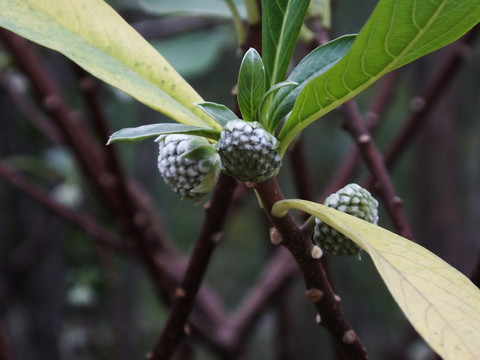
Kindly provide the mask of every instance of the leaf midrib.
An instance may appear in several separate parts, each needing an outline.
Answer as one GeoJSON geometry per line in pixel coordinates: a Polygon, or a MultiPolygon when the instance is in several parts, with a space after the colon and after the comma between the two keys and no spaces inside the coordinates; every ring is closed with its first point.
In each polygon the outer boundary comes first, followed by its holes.
{"type": "Polygon", "coordinates": [[[58,22],[57,18],[52,15],[48,12],[44,10],[39,8],[36,4],[36,2],[32,2],[27,0],[26,3],[30,6],[35,9],[35,11],[42,14],[53,22],[57,24],[63,29],[65,33],[68,33],[77,38],[80,39],[92,49],[97,52],[101,54],[112,61],[112,62],[120,64],[130,70],[134,74],[142,79],[146,82],[154,86],[155,88],[160,90],[161,94],[171,99],[176,103],[180,105],[183,109],[188,111],[195,120],[198,125],[209,125],[196,115],[192,110],[187,107],[183,105],[174,97],[170,94],[159,87],[145,76],[144,72],[137,72],[134,67],[125,62],[123,62],[119,59],[103,49],[103,48],[97,46],[84,37],[79,33],[67,27],[63,23],[58,22]]]}
{"type": "MultiPolygon", "coordinates": [[[[372,84],[381,77],[387,73],[395,69],[395,65],[399,63],[402,58],[418,43],[425,33],[432,25],[445,6],[446,2],[447,1],[443,0],[428,22],[408,44],[402,52],[395,58],[384,69],[355,89],[343,97],[334,101],[327,106],[315,113],[302,120],[296,125],[283,137],[281,146],[281,153],[283,154],[290,143],[293,139],[303,128],[307,126],[316,119],[324,115],[333,109],[342,104],[344,99],[352,98],[359,93],[372,84]]],[[[343,60],[347,61],[348,59],[343,60]]]]}
{"type": "Polygon", "coordinates": [[[279,50],[283,49],[281,39],[283,38],[285,31],[287,21],[290,10],[290,5],[292,1],[293,0],[288,0],[287,7],[286,5],[285,15],[283,16],[281,30],[279,35],[278,37],[279,41],[280,39],[278,47],[276,45],[274,67],[273,65],[272,72],[270,82],[270,87],[274,85],[275,85],[277,78],[276,80],[277,74],[277,70],[279,66],[279,61],[281,57],[281,51],[279,50]]]}

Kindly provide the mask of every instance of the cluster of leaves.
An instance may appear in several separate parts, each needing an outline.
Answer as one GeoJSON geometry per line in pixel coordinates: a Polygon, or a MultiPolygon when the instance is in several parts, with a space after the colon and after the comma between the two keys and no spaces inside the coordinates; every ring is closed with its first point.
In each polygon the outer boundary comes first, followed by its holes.
{"type": "MultiPolygon", "coordinates": [[[[253,48],[245,54],[238,76],[238,102],[244,121],[257,121],[280,140],[283,155],[295,137],[310,124],[368,87],[385,74],[450,43],[466,33],[480,19],[480,7],[477,0],[448,0],[424,2],[392,0],[382,0],[358,35],[348,35],[332,41],[314,50],[286,77],[288,66],[309,4],[307,0],[262,1],[263,44],[262,57],[253,48]]],[[[172,133],[199,135],[217,141],[222,127],[238,117],[225,106],[204,101],[158,52],[103,1],[91,0],[71,3],[67,12],[63,4],[53,1],[6,0],[7,4],[0,15],[0,25],[44,46],[57,50],[97,77],[131,95],[145,104],[167,115],[179,124],[156,124],[122,130],[112,135],[110,142],[125,140],[142,140],[149,137],[172,133]]],[[[390,232],[321,205],[297,200],[289,200],[275,204],[273,216],[281,216],[289,209],[300,209],[315,216],[353,240],[370,255],[387,286],[409,320],[435,351],[445,358],[474,358],[479,356],[480,295],[478,289],[463,275],[423,248],[390,232]]]]}

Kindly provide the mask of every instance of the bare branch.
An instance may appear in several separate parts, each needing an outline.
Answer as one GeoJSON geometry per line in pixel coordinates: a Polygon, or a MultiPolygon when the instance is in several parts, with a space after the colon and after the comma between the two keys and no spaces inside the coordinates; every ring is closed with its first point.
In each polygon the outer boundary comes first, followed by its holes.
{"type": "Polygon", "coordinates": [[[405,213],[403,210],[403,203],[396,193],[388,172],[385,165],[381,154],[375,145],[371,135],[364,123],[362,118],[354,101],[350,100],[343,105],[341,109],[345,119],[345,129],[349,131],[356,142],[362,155],[375,179],[375,189],[381,196],[386,206],[388,212],[394,223],[397,230],[402,236],[413,240],[413,235],[411,230],[405,213]]]}
{"type": "Polygon", "coordinates": [[[187,320],[210,261],[211,256],[222,235],[221,231],[228,212],[236,184],[236,180],[226,175],[221,175],[215,188],[211,202],[206,208],[206,217],[202,229],[196,242],[184,277],[179,287],[176,288],[174,302],[169,317],[162,333],[152,353],[146,358],[154,360],[166,360],[170,359],[184,336],[189,333],[187,320]]]}
{"type": "Polygon", "coordinates": [[[328,280],[320,259],[312,257],[313,245],[309,238],[304,236],[302,230],[296,223],[290,213],[281,218],[271,216],[271,207],[278,201],[282,201],[283,197],[275,177],[255,186],[262,201],[264,209],[271,222],[282,235],[282,245],[286,247],[292,255],[298,265],[307,290],[307,298],[314,304],[319,316],[319,323],[325,327],[331,334],[338,350],[344,358],[355,359],[368,359],[366,351],[346,319],[339,305],[338,299],[335,295],[328,280]]]}

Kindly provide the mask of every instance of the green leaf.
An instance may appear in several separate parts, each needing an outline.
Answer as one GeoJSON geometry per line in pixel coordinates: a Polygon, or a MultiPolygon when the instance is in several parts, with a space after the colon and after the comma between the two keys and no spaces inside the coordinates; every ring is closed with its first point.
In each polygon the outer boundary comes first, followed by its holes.
{"type": "Polygon", "coordinates": [[[220,132],[215,129],[172,123],[159,123],[157,124],[152,124],[129,128],[122,129],[112,134],[108,140],[107,145],[115,142],[124,141],[141,141],[154,136],[159,136],[165,134],[186,134],[202,136],[214,140],[218,140],[220,136],[220,132]]]}
{"type": "Polygon", "coordinates": [[[295,136],[307,126],[320,117],[356,95],[387,73],[456,40],[480,21],[480,2],[476,0],[439,0],[425,1],[403,0],[381,0],[366,24],[360,32],[349,52],[331,69],[307,84],[300,94],[289,118],[279,135],[282,142],[283,153],[295,136]]]}
{"type": "MultiPolygon", "coordinates": [[[[231,12],[224,0],[181,0],[171,1],[165,0],[161,1],[157,0],[139,0],[139,6],[144,10],[153,13],[161,15],[184,14],[188,14],[200,16],[207,16],[231,18],[231,12]]],[[[246,18],[246,10],[242,0],[233,0],[242,18],[246,18]]]]}
{"type": "Polygon", "coordinates": [[[102,0],[87,0],[68,2],[52,0],[2,0],[2,9],[0,13],[0,26],[10,30],[30,40],[60,52],[97,77],[129,94],[138,100],[177,121],[189,125],[217,127],[219,126],[193,104],[204,100],[198,94],[147,41],[143,38],[110,7],[102,0]]]}
{"type": "Polygon", "coordinates": [[[203,102],[195,104],[211,117],[223,128],[230,120],[235,120],[239,118],[234,113],[224,105],[211,102],[203,102]]]}
{"type": "Polygon", "coordinates": [[[262,55],[266,70],[268,88],[284,80],[303,21],[310,2],[310,0],[262,0],[262,55]]]}
{"type": "Polygon", "coordinates": [[[282,89],[274,97],[268,116],[272,128],[276,128],[279,121],[291,111],[299,94],[308,82],[324,73],[337,63],[347,52],[355,39],[356,35],[345,35],[318,47],[305,57],[294,69],[286,80],[297,82],[298,86],[294,88],[282,89]]]}
{"type": "Polygon", "coordinates": [[[275,126],[271,126],[269,122],[268,113],[271,107],[272,100],[278,91],[282,89],[289,89],[294,88],[299,84],[290,80],[285,80],[274,85],[265,93],[262,99],[258,110],[260,122],[265,125],[263,126],[271,133],[275,133],[275,126]]]}
{"type": "Polygon", "coordinates": [[[410,322],[429,345],[444,359],[480,359],[480,290],[465,276],[438,257],[421,246],[380,227],[326,206],[303,200],[284,200],[276,203],[272,209],[272,215],[281,217],[290,209],[297,209],[307,212],[333,227],[363,248],[371,257],[377,269],[392,295],[410,322]]]}
{"type": "Polygon", "coordinates": [[[255,114],[265,92],[265,71],[262,59],[256,50],[251,47],[244,56],[240,67],[238,79],[238,93],[237,97],[240,110],[245,121],[255,121],[255,114]]]}

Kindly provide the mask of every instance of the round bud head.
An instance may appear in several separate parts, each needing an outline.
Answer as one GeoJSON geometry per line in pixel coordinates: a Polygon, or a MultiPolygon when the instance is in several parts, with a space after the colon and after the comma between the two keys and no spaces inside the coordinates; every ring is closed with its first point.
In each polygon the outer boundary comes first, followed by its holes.
{"type": "Polygon", "coordinates": [[[279,151],[280,143],[273,135],[268,132],[257,122],[246,122],[239,119],[229,121],[221,133],[220,139],[216,145],[216,149],[220,157],[223,170],[228,174],[241,181],[247,182],[260,183],[275,175],[278,171],[282,162],[281,156],[279,151]]]}
{"type": "MultiPolygon", "coordinates": [[[[378,224],[378,201],[366,190],[356,184],[350,184],[331,195],[325,200],[324,205],[331,207],[374,224],[378,224]]],[[[359,256],[361,248],[347,237],[317,218],[315,220],[314,241],[326,252],[335,255],[354,255],[359,256]]]]}
{"type": "Polygon", "coordinates": [[[198,202],[205,198],[211,191],[216,184],[220,170],[220,159],[213,146],[204,137],[179,134],[161,135],[157,140],[159,144],[158,169],[165,182],[171,187],[173,191],[181,195],[182,198],[193,199],[198,202]]]}

